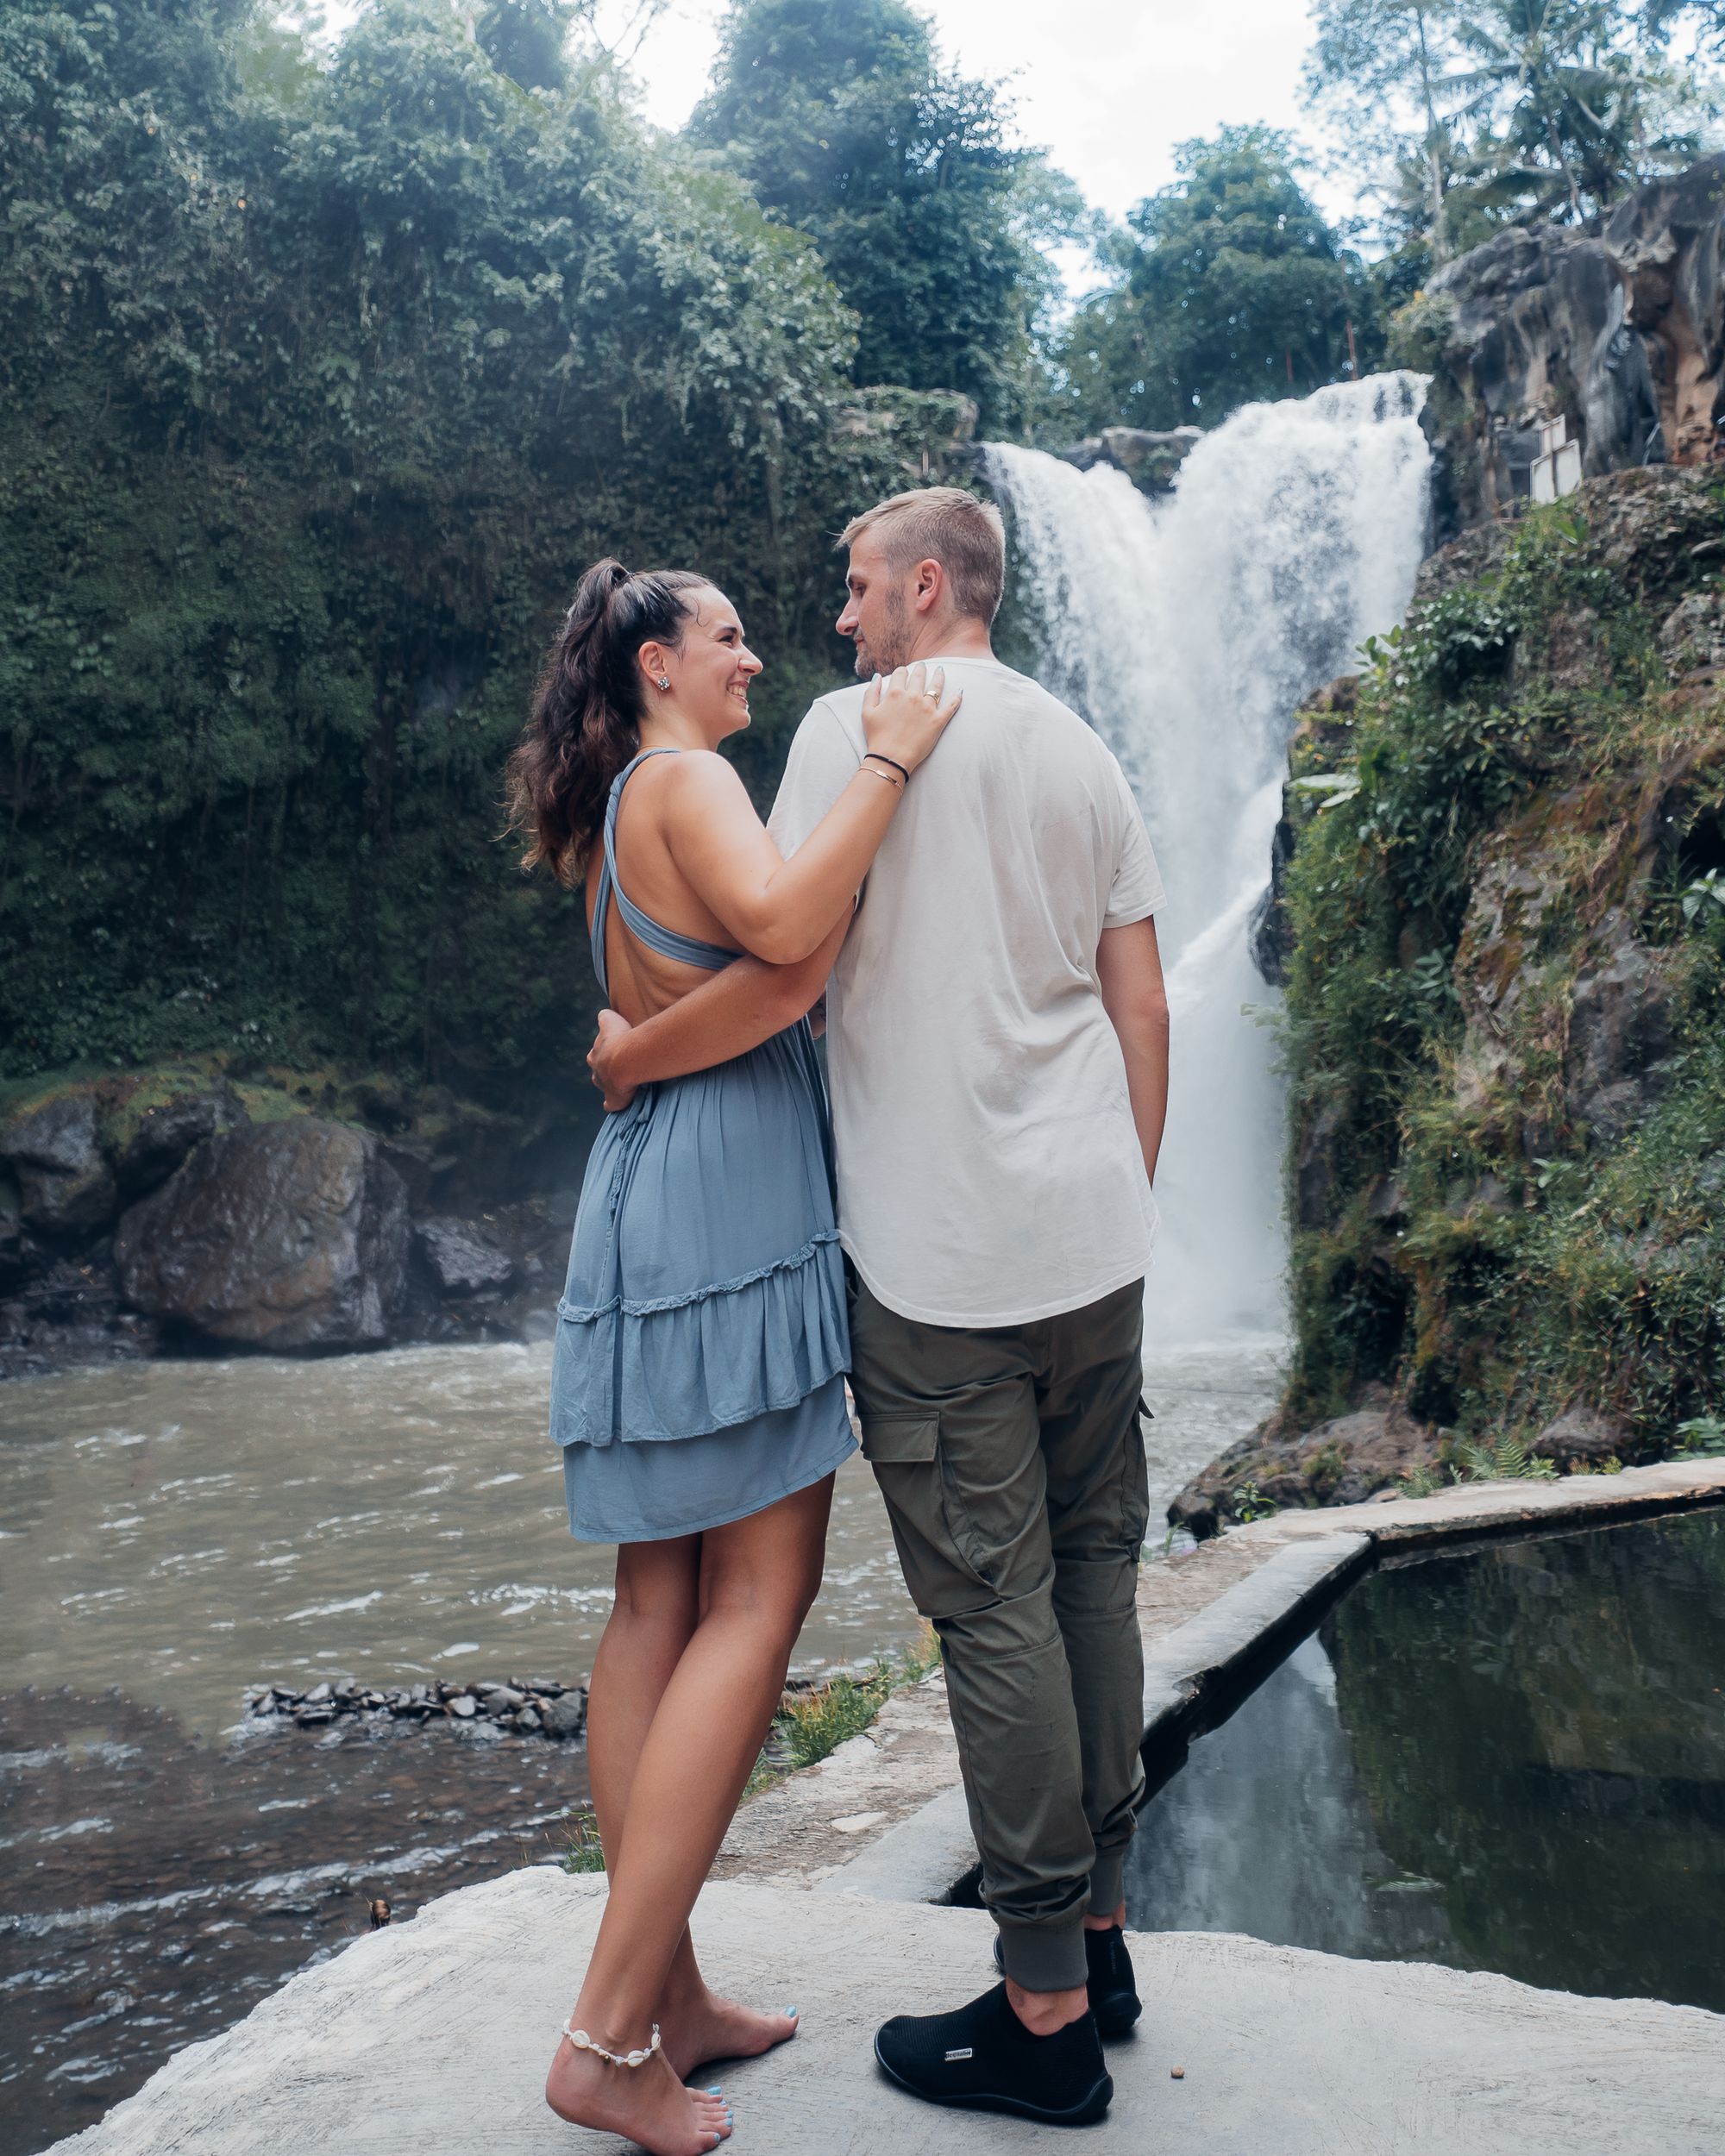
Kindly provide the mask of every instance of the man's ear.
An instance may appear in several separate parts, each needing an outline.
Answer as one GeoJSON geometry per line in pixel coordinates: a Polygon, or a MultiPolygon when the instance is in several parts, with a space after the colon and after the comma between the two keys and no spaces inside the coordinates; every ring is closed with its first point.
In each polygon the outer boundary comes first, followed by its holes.
{"type": "Polygon", "coordinates": [[[915,572],[913,605],[916,611],[929,613],[938,605],[944,589],[946,580],[943,565],[935,558],[927,558],[918,564],[915,572]]]}

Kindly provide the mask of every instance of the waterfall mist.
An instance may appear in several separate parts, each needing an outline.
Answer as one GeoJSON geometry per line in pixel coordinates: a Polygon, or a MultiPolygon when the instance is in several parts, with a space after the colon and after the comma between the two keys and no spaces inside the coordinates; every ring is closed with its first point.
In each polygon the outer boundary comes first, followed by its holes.
{"type": "Polygon", "coordinates": [[[1283,1104],[1272,1024],[1276,998],[1249,957],[1247,929],[1265,887],[1295,706],[1317,686],[1352,667],[1358,644],[1393,626],[1408,605],[1426,538],[1429,454],[1417,423],[1424,379],[1396,373],[1242,411],[1194,447],[1167,500],[1152,505],[1110,466],[1083,473],[1044,453],[1007,444],[986,447],[983,473],[1009,516],[1018,590],[1039,650],[1038,678],[1092,723],[1118,755],[1140,799],[1170,894],[1158,926],[1175,1026],[1169,1136],[1157,1179],[1164,1225],[1147,1308],[1149,1337],[1165,1344],[1279,1331],[1283,1324],[1283,1104]]]}

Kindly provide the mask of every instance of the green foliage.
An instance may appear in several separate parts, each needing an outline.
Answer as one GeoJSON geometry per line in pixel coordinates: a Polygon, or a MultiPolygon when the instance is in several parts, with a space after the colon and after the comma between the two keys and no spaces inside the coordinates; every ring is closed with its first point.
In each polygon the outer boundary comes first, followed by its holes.
{"type": "Polygon", "coordinates": [[[827,1758],[838,1745],[869,1727],[891,1694],[926,1677],[941,1664],[941,1649],[932,1626],[925,1626],[920,1639],[896,1658],[876,1664],[871,1675],[861,1680],[842,1675],[808,1692],[789,1695],[776,1723],[788,1766],[802,1769],[827,1758]]]}
{"type": "Polygon", "coordinates": [[[1533,514],[1489,550],[1489,568],[1415,609],[1400,635],[1370,646],[1348,740],[1296,736],[1289,803],[1298,836],[1285,893],[1294,941],[1283,1037],[1293,1107],[1295,1361],[1287,1413],[1311,1423],[1346,1410],[1369,1381],[1387,1383],[1419,1415],[1515,1446],[1577,1401],[1625,1415],[1644,1454],[1725,1384],[1725,1245],[1717,1194],[1725,1181],[1725,918],[1685,834],[1715,830],[1725,797],[1725,740],[1710,691],[1673,691],[1653,654],[1655,628],[1697,567],[1686,550],[1725,526],[1712,495],[1677,479],[1613,482],[1582,505],[1533,514]],[[1615,966],[1629,937],[1626,995],[1653,998],[1671,1039],[1625,1127],[1596,1129],[1584,1104],[1573,991],[1579,973],[1615,966]]]}
{"type": "Polygon", "coordinates": [[[571,1815],[564,1823],[567,1829],[561,1864],[564,1871],[577,1875],[602,1873],[607,1869],[594,1813],[589,1808],[571,1815]]]}
{"type": "Polygon", "coordinates": [[[1725,1416],[1709,1413],[1684,1420],[1676,1426],[1679,1454],[1691,1457],[1725,1457],[1725,1416]]]}
{"type": "Polygon", "coordinates": [[[1515,1480],[1550,1481],[1556,1478],[1556,1470],[1551,1459],[1531,1454],[1522,1437],[1512,1432],[1492,1438],[1463,1442],[1458,1448],[1458,1462],[1452,1472],[1454,1481],[1475,1482],[1515,1480]]]}
{"type": "Polygon", "coordinates": [[[1709,925],[1716,924],[1722,912],[1725,912],[1725,881],[1717,868],[1709,868],[1704,874],[1690,884],[1683,894],[1681,901],[1682,916],[1686,923],[1694,924],[1705,916],[1709,925]]]}
{"type": "Polygon", "coordinates": [[[1232,1494],[1231,1508],[1236,1520],[1243,1524],[1275,1516],[1279,1508],[1276,1503],[1264,1497],[1255,1480],[1245,1480],[1238,1484],[1232,1494]]]}
{"type": "Polygon", "coordinates": [[[1191,423],[1216,424],[1245,403],[1307,392],[1371,367],[1382,348],[1375,303],[1364,266],[1324,221],[1293,175],[1291,139],[1264,128],[1225,128],[1214,141],[1189,141],[1176,152],[1181,179],[1137,206],[1108,251],[1119,282],[1079,308],[1058,349],[1069,383],[1064,422],[1089,429],[1121,423],[1159,430],[1191,423]]]}
{"type": "Polygon", "coordinates": [[[1383,206],[1383,229],[1399,253],[1440,264],[1507,223],[1547,218],[1579,224],[1605,210],[1630,189],[1700,154],[1700,128],[1716,110],[1702,86],[1667,65],[1663,48],[1672,20],[1717,14],[1686,5],[1628,9],[1610,0],[1320,0],[1305,81],[1308,101],[1346,135],[1351,170],[1364,169],[1383,206]]]}
{"type": "Polygon", "coordinates": [[[1081,212],[1076,191],[1032,154],[1007,145],[1007,110],[994,86],[940,68],[928,23],[898,0],[733,0],[713,88],[691,120],[689,135],[745,177],[764,208],[815,238],[835,283],[860,320],[855,379],[962,392],[977,401],[988,432],[1019,427],[1038,390],[1032,329],[1055,285],[1037,241],[1068,234],[1081,212]]]}
{"type": "Polygon", "coordinates": [[[743,767],[758,780],[811,683],[831,677],[830,532],[916,465],[915,419],[841,428],[853,332],[811,244],[764,216],[740,186],[644,135],[605,66],[564,67],[558,0],[496,0],[474,38],[447,0],[373,0],[323,65],[238,0],[14,0],[0,26],[0,937],[16,956],[0,990],[0,1075],[213,1050],[390,1064],[486,1089],[560,1082],[581,1039],[592,1000],[576,902],[523,881],[499,835],[499,768],[574,577],[597,554],[701,565],[732,593],[769,665],[743,767]]]}

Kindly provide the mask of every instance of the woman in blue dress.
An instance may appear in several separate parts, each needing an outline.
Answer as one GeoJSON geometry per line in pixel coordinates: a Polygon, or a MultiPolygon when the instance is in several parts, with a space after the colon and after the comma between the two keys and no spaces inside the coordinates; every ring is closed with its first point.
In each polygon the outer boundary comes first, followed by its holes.
{"type": "MultiPolygon", "coordinates": [[[[806,1017],[744,1056],[642,1091],[605,1125],[589,1157],[559,1316],[550,1402],[574,1536],[618,1544],[614,1608],[594,1659],[588,1711],[588,1764],[610,1893],[586,1976],[548,2076],[547,2101],[572,2122],[624,2134],[657,2156],[704,2156],[731,2128],[723,2096],[683,2085],[700,2061],[760,2053],[795,2034],[795,2011],[756,2013],[710,1994],[696,1964],[687,1922],[780,1701],[790,1654],[819,1582],[834,1470],[854,1448],[844,1390],[849,1347],[824,1087],[806,1017]]],[[[788,864],[781,859],[718,743],[749,724],[748,689],[762,667],[724,594],[689,572],[631,574],[608,560],[582,577],[509,773],[513,819],[528,840],[527,861],[585,886],[594,966],[606,1004],[640,1024],[743,951],[781,965],[835,956],[864,877],[908,782],[958,705],[918,667],[871,689],[864,718],[870,754],[828,816],[788,864]]]]}

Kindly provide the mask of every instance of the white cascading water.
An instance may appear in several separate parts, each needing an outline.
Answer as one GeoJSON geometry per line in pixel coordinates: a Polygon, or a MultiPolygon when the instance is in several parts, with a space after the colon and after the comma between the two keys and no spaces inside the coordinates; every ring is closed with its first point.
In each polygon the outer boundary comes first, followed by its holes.
{"type": "Polygon", "coordinates": [[[1317,686],[1353,667],[1358,645],[1396,624],[1409,601],[1427,533],[1429,454],[1418,423],[1424,378],[1395,373],[1240,411],[1191,450],[1166,501],[1152,505],[1111,466],[1082,472],[1044,453],[1007,444],[985,448],[984,476],[1010,515],[1018,582],[1042,656],[1038,678],[1095,725],[1119,756],[1141,801],[1170,896],[1158,925],[1175,1028],[1169,1134],[1157,1183],[1164,1224],[1147,1311],[1149,1337],[1169,1346],[1280,1332],[1283,1325],[1283,1104],[1272,1023],[1276,998],[1251,960],[1247,931],[1265,887],[1295,707],[1317,686]]]}

